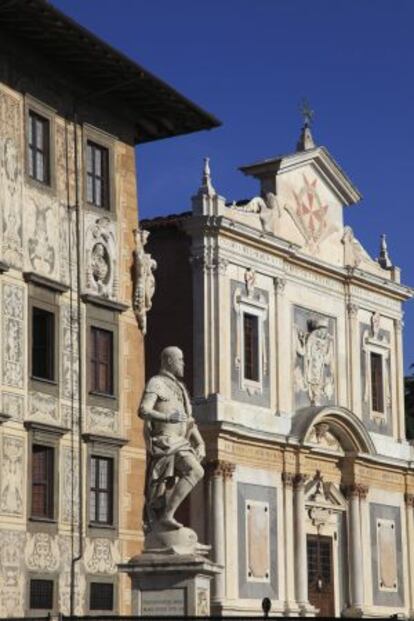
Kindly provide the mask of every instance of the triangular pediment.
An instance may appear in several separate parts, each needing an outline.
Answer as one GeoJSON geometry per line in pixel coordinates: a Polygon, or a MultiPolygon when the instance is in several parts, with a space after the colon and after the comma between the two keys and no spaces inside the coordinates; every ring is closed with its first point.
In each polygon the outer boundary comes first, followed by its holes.
{"type": "Polygon", "coordinates": [[[324,482],[322,476],[318,473],[313,479],[308,482],[305,488],[305,504],[309,507],[317,507],[329,509],[332,511],[341,511],[346,509],[346,501],[341,492],[333,482],[324,482]]]}
{"type": "MultiPolygon", "coordinates": [[[[262,181],[266,177],[267,183],[271,182],[271,177],[275,178],[275,186],[277,177],[300,170],[311,169],[315,172],[343,206],[354,204],[359,201],[362,197],[359,191],[342,169],[337,163],[325,147],[320,146],[305,151],[301,151],[290,154],[279,156],[249,165],[240,167],[240,170],[247,175],[255,177],[262,181]]],[[[268,191],[272,191],[269,186],[268,191]]]]}

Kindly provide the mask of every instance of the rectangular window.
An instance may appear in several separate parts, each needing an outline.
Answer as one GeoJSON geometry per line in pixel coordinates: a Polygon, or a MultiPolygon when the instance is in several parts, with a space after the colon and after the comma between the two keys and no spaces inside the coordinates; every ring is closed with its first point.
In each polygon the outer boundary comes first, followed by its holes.
{"type": "Polygon", "coordinates": [[[54,374],[54,352],[55,318],[53,313],[40,308],[33,307],[32,314],[32,377],[53,381],[55,379],[54,374]]]}
{"type": "Polygon", "coordinates": [[[113,332],[95,327],[91,327],[91,392],[98,393],[105,395],[113,395],[113,332]]]}
{"type": "Polygon", "coordinates": [[[259,381],[259,331],[258,316],[245,313],[243,315],[244,352],[244,376],[246,380],[259,381]]]}
{"type": "Polygon", "coordinates": [[[114,586],[112,583],[108,583],[92,582],[90,585],[90,604],[89,606],[90,610],[105,610],[109,611],[113,610],[114,604],[114,586]]]}
{"type": "Polygon", "coordinates": [[[28,117],[29,128],[28,135],[28,168],[29,176],[37,181],[46,184],[50,184],[50,125],[48,120],[30,109],[28,117]]]}
{"type": "Polygon", "coordinates": [[[110,525],[113,521],[113,459],[99,456],[92,455],[90,462],[90,521],[96,524],[110,525]]]}
{"type": "Polygon", "coordinates": [[[383,413],[384,411],[383,379],[383,363],[382,356],[379,354],[371,352],[370,358],[371,364],[371,384],[372,406],[372,411],[383,413]]]}
{"type": "Polygon", "coordinates": [[[31,510],[32,517],[45,518],[53,519],[54,515],[54,509],[53,505],[54,495],[54,449],[53,447],[34,444],[32,448],[32,461],[31,510]]]}
{"type": "Polygon", "coordinates": [[[53,610],[53,591],[54,585],[53,580],[39,579],[30,579],[30,609],[53,610]]]}
{"type": "Polygon", "coordinates": [[[98,207],[109,209],[109,154],[108,149],[88,140],[87,144],[86,163],[86,194],[87,202],[98,207]]]}

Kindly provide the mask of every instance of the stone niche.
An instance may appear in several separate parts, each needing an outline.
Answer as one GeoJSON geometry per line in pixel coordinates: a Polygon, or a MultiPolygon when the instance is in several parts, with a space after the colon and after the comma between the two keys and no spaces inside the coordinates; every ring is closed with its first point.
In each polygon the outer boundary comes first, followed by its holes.
{"type": "Polygon", "coordinates": [[[108,216],[98,217],[95,212],[85,214],[85,235],[84,239],[85,271],[85,280],[84,287],[86,292],[109,299],[116,299],[118,294],[117,253],[117,247],[116,224],[108,216]]]}
{"type": "Polygon", "coordinates": [[[295,409],[311,406],[331,405],[335,404],[336,382],[336,320],[332,318],[310,310],[299,307],[294,307],[293,328],[294,382],[294,401],[295,409]]]}

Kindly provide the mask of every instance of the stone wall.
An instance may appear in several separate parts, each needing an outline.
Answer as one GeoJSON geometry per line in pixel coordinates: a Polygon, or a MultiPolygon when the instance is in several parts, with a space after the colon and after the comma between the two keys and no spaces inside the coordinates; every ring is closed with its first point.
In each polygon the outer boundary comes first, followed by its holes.
{"type": "Polygon", "coordinates": [[[118,579],[116,565],[139,551],[142,540],[141,521],[145,458],[141,424],[136,413],[144,381],[143,341],[132,308],[132,268],[134,244],[133,231],[137,225],[137,202],[134,146],[131,139],[133,128],[109,111],[86,102],[78,105],[78,119],[84,123],[77,126],[79,203],[81,238],[77,238],[75,211],[75,137],[72,116],[76,100],[82,101],[82,89],[51,64],[46,68],[43,58],[4,37],[0,46],[5,49],[0,68],[0,259],[7,269],[0,277],[0,337],[3,344],[0,365],[2,412],[10,418],[0,427],[0,616],[23,615],[28,612],[28,577],[51,576],[55,581],[57,610],[69,614],[70,562],[80,547],[76,536],[72,541],[71,528],[77,531],[79,520],[78,489],[82,485],[84,504],[84,553],[76,568],[75,613],[88,613],[89,585],[94,576],[114,580],[116,612],[127,614],[130,608],[129,578],[118,579]],[[81,293],[98,297],[93,306],[115,302],[121,310],[109,311],[114,315],[119,339],[118,359],[115,364],[119,382],[116,408],[88,405],[88,373],[86,319],[92,306],[89,300],[80,302],[80,327],[78,321],[78,301],[76,251],[80,244],[81,293]],[[79,482],[78,458],[79,402],[79,352],[83,364],[81,401],[83,430],[97,434],[94,446],[105,447],[113,439],[117,456],[115,512],[120,517],[114,531],[90,529],[87,516],[89,443],[82,441],[83,477],[79,482]],[[30,518],[29,494],[30,468],[30,440],[35,429],[56,439],[57,477],[55,519],[53,524],[41,525],[30,518]],[[30,303],[34,288],[38,301],[53,305],[58,326],[57,382],[52,388],[33,381],[30,375],[30,303]],[[111,211],[88,208],[85,203],[83,161],[85,141],[89,134],[109,145],[112,161],[110,182],[113,190],[111,211]],[[28,109],[33,108],[50,119],[51,159],[51,185],[37,183],[28,177],[26,157],[28,109]],[[103,245],[111,277],[101,285],[90,276],[98,243],[103,245]]]}

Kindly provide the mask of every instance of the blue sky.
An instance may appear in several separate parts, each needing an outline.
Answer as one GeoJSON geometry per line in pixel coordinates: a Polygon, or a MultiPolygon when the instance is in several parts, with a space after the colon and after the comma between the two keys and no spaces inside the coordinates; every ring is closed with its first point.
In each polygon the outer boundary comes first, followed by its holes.
{"type": "MultiPolygon", "coordinates": [[[[293,150],[302,124],[297,105],[305,95],[315,112],[314,137],[316,142],[327,147],[363,194],[363,200],[357,205],[346,209],[345,218],[367,250],[376,257],[380,234],[386,231],[392,260],[402,268],[404,283],[414,286],[413,220],[414,198],[411,185],[414,175],[414,81],[412,69],[414,58],[414,1],[408,0],[178,0],[53,0],[53,4],[163,79],[223,121],[222,128],[174,139],[151,143],[138,148],[139,200],[140,218],[187,210],[199,182],[202,160],[205,155],[210,155],[215,188],[229,200],[257,195],[258,186],[254,180],[245,177],[236,169],[239,165],[293,150]]],[[[405,366],[414,362],[414,301],[406,304],[405,329],[405,366]]]]}

